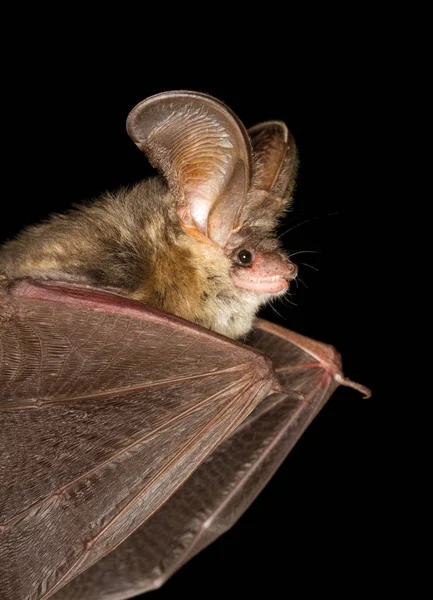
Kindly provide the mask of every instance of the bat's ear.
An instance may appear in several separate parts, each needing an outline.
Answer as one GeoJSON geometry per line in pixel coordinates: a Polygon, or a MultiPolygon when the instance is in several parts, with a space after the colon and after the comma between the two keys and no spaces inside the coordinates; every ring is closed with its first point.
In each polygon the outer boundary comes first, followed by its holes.
{"type": "Polygon", "coordinates": [[[291,134],[284,123],[280,121],[270,121],[254,126],[248,130],[254,154],[253,179],[252,187],[257,190],[261,190],[266,193],[270,201],[274,200],[282,206],[287,203],[291,196],[294,186],[298,164],[296,144],[291,134]]]}
{"type": "Polygon", "coordinates": [[[186,91],[173,91],[159,94],[144,100],[133,109],[127,118],[127,131],[131,138],[148,157],[152,165],[160,170],[166,178],[171,192],[177,201],[178,213],[183,229],[189,234],[199,238],[205,236],[223,247],[233,231],[237,229],[239,216],[251,183],[252,171],[251,144],[246,130],[234,114],[222,103],[207,95],[186,91]]]}

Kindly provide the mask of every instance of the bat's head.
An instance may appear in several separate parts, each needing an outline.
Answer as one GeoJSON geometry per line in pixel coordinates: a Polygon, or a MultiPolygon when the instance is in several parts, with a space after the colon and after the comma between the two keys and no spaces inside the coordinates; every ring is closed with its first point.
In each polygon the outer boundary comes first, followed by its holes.
{"type": "Polygon", "coordinates": [[[249,331],[258,308],[273,297],[284,294],[297,273],[297,268],[285,255],[279,245],[275,232],[278,221],[290,204],[297,167],[296,145],[284,123],[276,121],[262,123],[247,131],[239,120],[224,104],[209,96],[192,92],[164,92],[145,100],[133,109],[128,118],[127,127],[129,135],[166,179],[182,234],[178,244],[187,246],[195,269],[194,286],[200,289],[200,309],[183,313],[179,308],[174,312],[231,337],[240,337],[249,331]],[[205,289],[195,280],[198,272],[205,284],[205,289]]]}

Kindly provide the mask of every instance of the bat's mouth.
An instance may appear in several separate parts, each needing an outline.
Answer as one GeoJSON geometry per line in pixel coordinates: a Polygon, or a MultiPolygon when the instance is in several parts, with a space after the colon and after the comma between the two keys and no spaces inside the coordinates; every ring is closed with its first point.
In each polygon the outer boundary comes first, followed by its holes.
{"type": "Polygon", "coordinates": [[[289,287],[289,282],[297,276],[297,266],[290,262],[282,259],[278,254],[272,253],[256,253],[252,264],[248,267],[235,267],[232,272],[232,277],[235,288],[258,294],[276,294],[286,291],[289,287]]]}
{"type": "Polygon", "coordinates": [[[269,294],[275,294],[287,290],[289,286],[289,282],[286,279],[279,276],[269,277],[261,277],[263,278],[256,277],[246,278],[234,276],[233,279],[235,287],[243,290],[260,294],[268,293],[269,294]]]}

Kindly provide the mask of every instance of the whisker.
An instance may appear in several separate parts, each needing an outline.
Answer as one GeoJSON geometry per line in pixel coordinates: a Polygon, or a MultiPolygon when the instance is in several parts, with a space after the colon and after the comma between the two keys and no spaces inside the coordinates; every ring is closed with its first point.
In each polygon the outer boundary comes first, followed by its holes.
{"type": "Polygon", "coordinates": [[[271,302],[269,305],[274,312],[281,318],[285,320],[287,320],[284,316],[279,313],[272,304],[271,302]]]}
{"type": "Polygon", "coordinates": [[[290,295],[290,293],[287,293],[280,299],[284,302],[285,301],[294,306],[298,307],[298,304],[290,300],[289,301],[288,295],[290,295]]]}
{"type": "Polygon", "coordinates": [[[307,223],[326,217],[339,215],[341,213],[337,212],[332,212],[334,213],[329,213],[325,215],[319,215],[305,220],[300,223],[297,224],[288,229],[278,236],[278,240],[279,239],[290,232],[299,227],[307,223]]]}
{"type": "Polygon", "coordinates": [[[308,287],[306,283],[298,276],[297,279],[299,279],[299,280],[308,290],[308,287]]]}
{"type": "Polygon", "coordinates": [[[294,253],[289,254],[289,259],[296,255],[304,253],[310,253],[321,254],[321,252],[317,251],[307,250],[305,251],[298,251],[294,253]]]}
{"type": "Polygon", "coordinates": [[[310,268],[316,271],[319,271],[319,269],[307,263],[302,262],[298,262],[296,263],[310,268]]]}

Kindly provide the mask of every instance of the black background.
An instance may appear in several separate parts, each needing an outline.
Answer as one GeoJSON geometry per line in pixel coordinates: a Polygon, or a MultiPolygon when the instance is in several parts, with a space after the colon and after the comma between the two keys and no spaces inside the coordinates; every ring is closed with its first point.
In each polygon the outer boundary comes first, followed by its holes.
{"type": "MultiPolygon", "coordinates": [[[[183,594],[195,595],[236,593],[249,594],[263,590],[271,597],[303,588],[304,594],[321,592],[351,594],[349,590],[368,590],[381,568],[384,539],[380,524],[384,508],[376,491],[382,480],[378,424],[374,416],[379,399],[374,380],[376,366],[373,317],[375,300],[372,281],[374,277],[374,207],[379,201],[372,186],[369,162],[371,107],[375,97],[375,83],[363,51],[340,48],[323,56],[319,48],[309,63],[295,66],[294,49],[288,46],[277,62],[270,59],[257,63],[255,57],[237,59],[229,73],[224,59],[202,67],[189,57],[172,55],[170,70],[166,59],[155,57],[129,64],[101,51],[77,62],[73,57],[55,64],[55,46],[50,51],[51,60],[27,58],[8,81],[3,126],[5,144],[9,147],[4,177],[4,214],[0,227],[1,239],[12,236],[22,228],[74,203],[136,180],[153,173],[146,160],[126,135],[125,118],[136,103],[151,94],[170,89],[190,89],[210,93],[230,106],[248,127],[268,118],[286,121],[298,144],[301,166],[293,209],[280,231],[289,230],[283,239],[289,252],[306,252],[295,257],[303,284],[292,286],[291,305],[276,303],[277,314],[266,308],[263,316],[309,336],[332,344],[342,353],[345,375],[373,388],[373,399],[366,400],[353,390],[339,388],[263,492],[236,526],[177,573],[163,588],[153,593],[151,598],[175,598],[183,594]]],[[[296,51],[300,57],[306,50],[301,46],[296,51]]]]}

